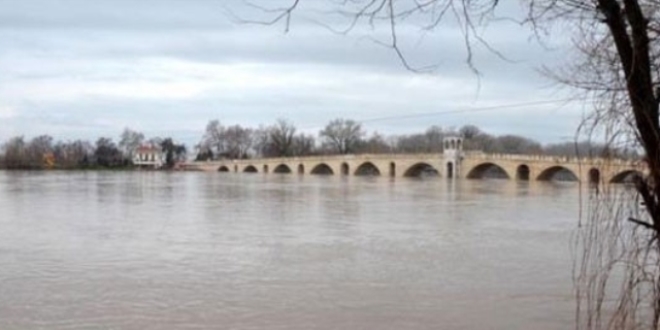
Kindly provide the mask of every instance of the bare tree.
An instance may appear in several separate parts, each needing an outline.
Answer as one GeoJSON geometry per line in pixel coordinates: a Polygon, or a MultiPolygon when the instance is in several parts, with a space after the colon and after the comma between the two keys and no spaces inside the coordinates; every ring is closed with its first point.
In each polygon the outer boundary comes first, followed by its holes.
{"type": "Polygon", "coordinates": [[[500,153],[511,154],[542,154],[542,148],[541,144],[533,140],[523,137],[515,135],[504,135],[496,138],[495,143],[497,146],[496,152],[500,153]]]}
{"type": "Polygon", "coordinates": [[[427,152],[432,153],[437,153],[442,152],[443,148],[443,144],[442,142],[445,135],[446,134],[441,127],[435,125],[430,127],[425,131],[425,135],[427,146],[427,152]]]}
{"type": "Polygon", "coordinates": [[[458,132],[461,137],[466,140],[473,139],[478,136],[481,132],[481,131],[477,126],[473,125],[466,125],[462,127],[461,127],[458,132]]]}
{"type": "Polygon", "coordinates": [[[57,142],[54,147],[54,154],[57,168],[73,169],[72,168],[84,167],[90,165],[90,158],[94,151],[94,147],[89,142],[80,140],[69,142],[57,142]]]}
{"type": "Polygon", "coordinates": [[[53,138],[48,135],[41,135],[32,139],[29,143],[27,147],[27,155],[30,168],[44,168],[44,158],[52,154],[53,150],[53,138]]]}
{"type": "Polygon", "coordinates": [[[124,157],[128,159],[133,159],[133,155],[136,149],[143,143],[145,138],[143,133],[138,132],[133,130],[129,128],[125,128],[121,134],[120,139],[118,146],[122,151],[124,153],[124,157]]]}
{"type": "Polygon", "coordinates": [[[324,142],[339,154],[347,154],[355,151],[355,149],[364,135],[364,132],[360,124],[353,120],[340,119],[336,119],[328,123],[324,129],[319,133],[324,142]]]}
{"type": "Polygon", "coordinates": [[[27,145],[23,136],[22,136],[12,138],[3,144],[3,167],[10,169],[16,169],[27,168],[29,165],[27,161],[26,153],[27,145]]]}
{"type": "Polygon", "coordinates": [[[294,156],[309,156],[314,154],[316,150],[315,140],[314,136],[303,134],[305,133],[300,133],[293,137],[292,150],[294,156]]]}
{"type": "Polygon", "coordinates": [[[252,136],[253,139],[252,146],[255,156],[265,158],[270,157],[274,157],[275,153],[272,148],[272,145],[270,137],[270,128],[260,125],[258,128],[254,129],[252,136]]]}
{"type": "Polygon", "coordinates": [[[96,142],[96,148],[94,154],[95,161],[96,165],[103,167],[117,167],[122,165],[123,161],[122,153],[117,147],[115,143],[110,138],[100,137],[96,142]]]}
{"type": "Polygon", "coordinates": [[[226,157],[234,159],[247,158],[248,156],[248,151],[251,149],[253,141],[252,133],[252,129],[243,127],[239,125],[234,125],[226,128],[222,135],[222,141],[224,153],[226,157]]]}
{"type": "Polygon", "coordinates": [[[271,149],[277,157],[286,157],[294,155],[294,136],[296,131],[296,127],[291,123],[283,119],[279,119],[275,125],[271,126],[269,130],[269,134],[271,149]]]}
{"type": "Polygon", "coordinates": [[[397,136],[395,140],[396,151],[400,153],[426,153],[428,149],[427,140],[426,136],[423,134],[413,134],[407,135],[397,136]]]}
{"type": "Polygon", "coordinates": [[[209,150],[217,156],[225,153],[225,147],[223,143],[223,136],[225,131],[225,127],[217,120],[210,120],[205,129],[205,132],[200,143],[197,147],[201,150],[209,150]]]}
{"type": "Polygon", "coordinates": [[[385,137],[377,132],[375,132],[367,139],[362,141],[358,147],[359,153],[378,154],[391,153],[393,148],[387,142],[385,137]]]}

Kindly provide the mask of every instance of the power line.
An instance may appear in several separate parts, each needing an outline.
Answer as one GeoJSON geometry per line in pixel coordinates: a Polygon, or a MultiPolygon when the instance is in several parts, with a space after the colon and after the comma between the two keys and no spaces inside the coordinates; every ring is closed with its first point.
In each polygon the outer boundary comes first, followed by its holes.
{"type": "Polygon", "coordinates": [[[574,100],[575,99],[560,99],[556,100],[551,100],[522,103],[509,104],[474,108],[466,108],[454,110],[419,113],[413,114],[390,116],[379,117],[360,120],[361,123],[365,123],[390,120],[415,118],[462,113],[481,112],[505,109],[516,108],[539,105],[562,103],[574,100]]]}

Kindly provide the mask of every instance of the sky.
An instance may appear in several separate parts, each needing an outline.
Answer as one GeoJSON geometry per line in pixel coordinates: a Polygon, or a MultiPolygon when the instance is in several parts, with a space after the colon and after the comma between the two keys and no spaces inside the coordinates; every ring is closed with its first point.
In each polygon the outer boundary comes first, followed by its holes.
{"type": "MultiPolygon", "coordinates": [[[[483,30],[483,36],[505,59],[477,44],[473,50],[477,76],[466,63],[467,53],[459,27],[449,19],[433,32],[423,31],[415,23],[400,23],[398,35],[405,57],[415,67],[435,65],[434,71],[421,73],[406,69],[393,50],[380,44],[389,42],[387,24],[359,25],[346,35],[331,31],[345,26],[346,20],[332,13],[334,0],[305,0],[293,15],[288,33],[283,24],[268,26],[247,23],[242,20],[265,20],[268,15],[240,0],[0,0],[0,141],[19,135],[30,137],[46,133],[63,140],[111,137],[116,140],[125,127],[153,136],[170,136],[191,145],[200,140],[208,120],[217,119],[226,125],[258,126],[271,124],[281,117],[290,120],[302,131],[315,134],[330,120],[344,117],[362,122],[365,129],[383,134],[403,134],[420,132],[432,125],[457,128],[470,123],[492,134],[519,134],[547,143],[571,141],[586,110],[583,104],[564,101],[570,93],[539,73],[540,66],[559,67],[571,56],[569,39],[556,38],[539,45],[527,28],[507,20],[496,20],[483,30]]],[[[497,15],[513,18],[520,10],[513,0],[497,8],[497,15]]],[[[252,0],[265,6],[275,7],[284,0],[252,0]]]]}

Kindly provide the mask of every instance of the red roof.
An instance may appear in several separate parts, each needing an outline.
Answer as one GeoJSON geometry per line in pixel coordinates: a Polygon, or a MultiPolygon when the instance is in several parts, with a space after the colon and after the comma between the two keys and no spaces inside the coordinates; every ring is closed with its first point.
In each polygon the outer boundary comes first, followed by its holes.
{"type": "Polygon", "coordinates": [[[161,149],[157,147],[151,146],[141,146],[136,149],[137,154],[138,153],[154,153],[161,152],[161,149]]]}

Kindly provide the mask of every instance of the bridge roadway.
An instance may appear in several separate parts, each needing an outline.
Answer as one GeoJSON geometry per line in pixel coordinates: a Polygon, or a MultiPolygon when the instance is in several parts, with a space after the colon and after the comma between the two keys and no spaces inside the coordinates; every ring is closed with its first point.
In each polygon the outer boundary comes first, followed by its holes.
{"type": "Polygon", "coordinates": [[[559,178],[571,179],[583,182],[621,182],[632,174],[646,172],[643,165],[629,161],[614,159],[562,157],[531,155],[487,154],[479,152],[465,152],[453,160],[451,156],[440,154],[381,154],[335,155],[304,157],[276,158],[264,158],[191,162],[184,165],[187,170],[213,171],[243,173],[286,173],[332,175],[385,175],[393,177],[412,177],[428,174],[435,174],[447,178],[469,178],[476,179],[495,174],[499,177],[520,180],[551,180],[559,178]]]}

